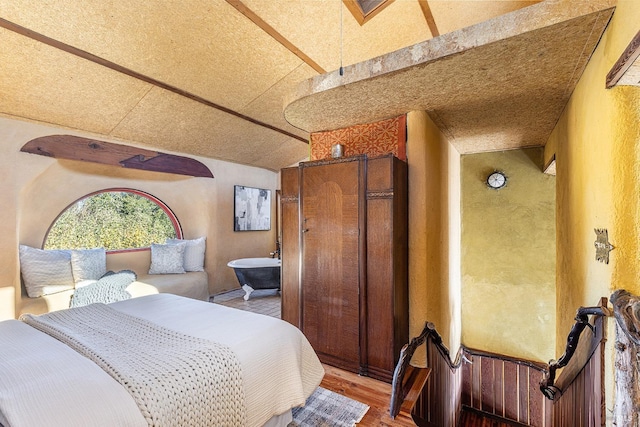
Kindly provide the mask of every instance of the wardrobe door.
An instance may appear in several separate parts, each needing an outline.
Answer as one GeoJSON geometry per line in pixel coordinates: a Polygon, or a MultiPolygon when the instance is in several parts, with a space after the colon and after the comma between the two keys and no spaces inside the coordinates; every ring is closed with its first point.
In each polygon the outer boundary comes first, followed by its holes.
{"type": "Polygon", "coordinates": [[[369,160],[367,171],[367,290],[366,294],[367,308],[367,375],[384,381],[391,382],[402,346],[409,341],[408,306],[408,261],[407,165],[391,155],[369,160]]]}
{"type": "Polygon", "coordinates": [[[323,362],[358,372],[360,359],[359,350],[360,332],[359,305],[360,269],[359,256],[361,248],[360,233],[361,214],[360,195],[361,190],[360,177],[362,168],[360,159],[355,160],[304,167],[302,171],[301,196],[302,270],[302,330],[323,362]]]}

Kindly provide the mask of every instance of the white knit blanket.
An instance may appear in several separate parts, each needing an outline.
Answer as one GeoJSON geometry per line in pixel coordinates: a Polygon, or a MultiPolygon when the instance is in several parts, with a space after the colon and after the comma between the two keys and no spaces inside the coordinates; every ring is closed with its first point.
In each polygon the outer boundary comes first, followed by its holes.
{"type": "Polygon", "coordinates": [[[131,298],[131,294],[126,290],[129,285],[135,281],[137,277],[134,271],[128,270],[123,270],[116,273],[111,271],[108,272],[95,282],[82,287],[76,287],[70,303],[70,307],[78,307],[88,305],[94,303],[109,303],[123,300],[131,298]]]}
{"type": "Polygon", "coordinates": [[[92,304],[87,306],[54,312],[39,316],[23,315],[21,320],[61,341],[96,363],[129,391],[149,426],[246,426],[246,410],[241,366],[235,354],[226,346],[210,341],[185,335],[160,326],[154,323],[117,311],[103,304],[92,304]]]}

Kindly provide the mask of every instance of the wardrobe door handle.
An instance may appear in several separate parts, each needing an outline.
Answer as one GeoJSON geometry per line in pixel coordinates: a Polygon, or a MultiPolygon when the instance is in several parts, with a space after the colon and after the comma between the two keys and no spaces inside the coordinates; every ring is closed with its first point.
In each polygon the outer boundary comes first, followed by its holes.
{"type": "Polygon", "coordinates": [[[303,228],[302,233],[306,233],[310,230],[308,229],[304,229],[303,228]]]}

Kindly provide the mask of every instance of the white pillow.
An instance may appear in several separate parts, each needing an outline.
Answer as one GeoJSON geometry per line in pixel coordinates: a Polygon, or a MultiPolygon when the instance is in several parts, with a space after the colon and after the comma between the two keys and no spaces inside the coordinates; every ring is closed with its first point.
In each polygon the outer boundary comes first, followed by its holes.
{"type": "Polygon", "coordinates": [[[186,246],[184,257],[184,271],[204,271],[204,264],[206,241],[206,237],[201,237],[199,238],[190,240],[172,239],[167,239],[165,244],[175,244],[185,242],[186,246]]]}
{"type": "Polygon", "coordinates": [[[70,251],[60,250],[43,250],[20,244],[19,248],[21,272],[27,293],[29,297],[34,298],[71,289],[75,286],[71,267],[71,258],[70,251]]]}
{"type": "Polygon", "coordinates": [[[106,250],[103,248],[97,248],[93,249],[73,250],[71,252],[71,264],[74,281],[76,285],[80,282],[88,280],[99,280],[106,272],[106,250]]]}
{"type": "Polygon", "coordinates": [[[174,274],[185,273],[184,266],[184,254],[186,247],[186,242],[167,245],[157,244],[151,244],[151,262],[149,274],[174,274]]]}

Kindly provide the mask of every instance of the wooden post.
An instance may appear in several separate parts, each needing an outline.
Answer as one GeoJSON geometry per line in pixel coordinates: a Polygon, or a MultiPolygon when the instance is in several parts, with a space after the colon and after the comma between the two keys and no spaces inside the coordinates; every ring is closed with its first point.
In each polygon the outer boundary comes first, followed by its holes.
{"type": "Polygon", "coordinates": [[[614,308],[614,313],[616,320],[615,365],[615,392],[614,419],[613,424],[617,426],[640,426],[640,325],[640,297],[632,295],[628,292],[623,290],[619,290],[613,293],[610,300],[614,308]]]}

